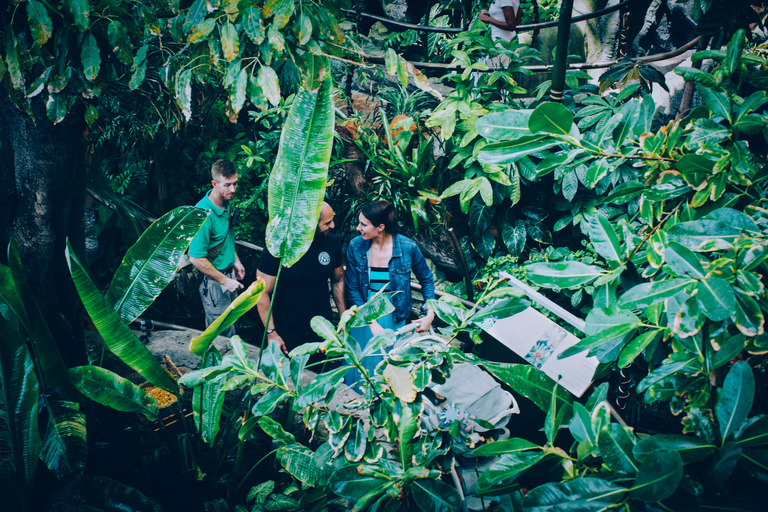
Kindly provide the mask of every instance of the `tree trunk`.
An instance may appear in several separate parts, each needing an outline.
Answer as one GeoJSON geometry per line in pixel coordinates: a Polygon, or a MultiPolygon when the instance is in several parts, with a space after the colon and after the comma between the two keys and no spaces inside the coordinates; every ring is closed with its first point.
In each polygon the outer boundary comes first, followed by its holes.
{"type": "MultiPolygon", "coordinates": [[[[32,109],[36,117],[35,121],[12,105],[4,91],[0,96],[0,111],[4,120],[0,143],[4,149],[0,155],[3,165],[2,175],[10,179],[5,183],[15,185],[8,194],[11,199],[0,208],[3,225],[9,226],[8,232],[16,238],[23,267],[34,295],[48,323],[66,363],[71,366],[86,362],[83,338],[83,311],[66,263],[64,254],[67,237],[80,258],[84,253],[84,211],[85,179],[83,149],[83,136],[85,129],[82,112],[69,112],[61,123],[54,125],[45,116],[45,106],[39,97],[32,99],[32,109]]],[[[4,236],[2,241],[7,248],[8,237],[4,236]]]]}

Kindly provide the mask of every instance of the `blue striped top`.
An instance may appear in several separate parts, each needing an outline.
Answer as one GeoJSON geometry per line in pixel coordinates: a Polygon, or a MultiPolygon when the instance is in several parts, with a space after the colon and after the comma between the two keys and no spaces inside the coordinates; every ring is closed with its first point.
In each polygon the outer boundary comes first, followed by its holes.
{"type": "Polygon", "coordinates": [[[369,291],[375,294],[377,292],[383,288],[389,281],[389,271],[387,267],[371,267],[370,270],[369,291]]]}

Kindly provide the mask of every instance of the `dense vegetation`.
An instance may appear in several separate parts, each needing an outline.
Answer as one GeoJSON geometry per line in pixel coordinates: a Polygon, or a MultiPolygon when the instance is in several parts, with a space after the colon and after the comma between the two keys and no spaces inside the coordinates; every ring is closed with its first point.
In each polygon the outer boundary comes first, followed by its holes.
{"type": "MultiPolygon", "coordinates": [[[[718,2],[694,9],[703,33],[716,26],[725,45],[694,54],[693,63],[708,61],[711,67],[680,67],[675,72],[694,85],[701,105],[678,120],[659,118],[649,91],[664,84],[662,75],[647,66],[623,63],[603,74],[601,87],[585,83],[586,75],[569,70],[564,103],[546,102],[547,81],[535,91],[523,90],[517,80],[538,52],[514,42],[498,47],[478,22],[457,37],[414,38],[406,32],[388,37],[384,66],[366,77],[391,80],[377,92],[389,101],[367,117],[335,108],[363,42],[339,25],[337,6],[285,0],[222,2],[69,1],[59,5],[30,0],[3,7],[1,78],[10,101],[36,123],[27,133],[56,137],[80,124],[88,152],[88,184],[102,202],[93,232],[102,242],[100,262],[87,270],[75,235],[59,253],[78,295],[107,349],[154,387],[139,387],[104,364],[104,353],[85,361],[67,361],[60,333],[29,270],[29,240],[13,241],[0,271],[0,456],[0,493],[13,510],[162,510],[303,510],[459,510],[461,497],[449,478],[459,456],[492,457],[474,491],[493,509],[514,510],[753,510],[768,484],[768,419],[765,400],[765,272],[768,264],[766,177],[768,63],[742,26],[757,14],[712,25],[723,6],[718,2]],[[223,356],[210,341],[254,306],[264,287],[256,281],[226,314],[189,345],[204,360],[199,370],[172,378],[128,327],[161,294],[205,214],[187,206],[207,189],[209,164],[221,156],[237,162],[243,184],[236,203],[244,212],[238,236],[261,243],[288,262],[299,259],[314,232],[313,213],[327,191],[341,220],[364,201],[382,197],[396,202],[405,232],[435,237],[447,226],[457,229],[478,296],[473,309],[449,297],[432,302],[448,344],[429,337],[394,349],[372,375],[362,367],[362,358],[397,341],[388,330],[362,351],[348,331],[392,309],[384,296],[346,312],[335,326],[317,317],[312,326],[325,342],[301,347],[285,358],[273,343],[255,355],[239,337],[232,338],[232,352],[223,356]],[[584,351],[601,361],[595,386],[579,400],[531,365],[494,362],[479,357],[482,327],[529,307],[521,292],[497,279],[498,270],[509,270],[586,318],[586,336],[562,356],[584,351]],[[466,417],[446,417],[426,428],[437,385],[462,361],[480,365],[540,410],[541,431],[512,427],[508,440],[476,437],[466,417]],[[360,371],[359,398],[340,407],[332,402],[350,365],[301,381],[312,352],[345,360],[360,371]],[[445,95],[406,59],[412,51],[457,66],[440,79],[452,89],[445,95]],[[626,376],[635,413],[628,428],[612,413],[618,375],[626,376]],[[512,60],[507,69],[489,71],[482,58],[503,53],[512,60]],[[364,163],[361,189],[347,184],[348,164],[364,163]],[[167,402],[178,412],[175,427],[158,421],[167,402]],[[642,415],[663,416],[665,428],[641,426],[642,415]],[[145,230],[146,217],[171,210],[145,230]],[[353,136],[335,136],[334,119],[353,136]],[[193,419],[185,418],[178,404],[190,404],[193,419]]],[[[468,18],[453,4],[436,3],[428,18],[436,24],[468,18]]],[[[494,426],[475,417],[477,431],[494,426]]],[[[445,286],[461,296],[463,283],[445,286]]]]}

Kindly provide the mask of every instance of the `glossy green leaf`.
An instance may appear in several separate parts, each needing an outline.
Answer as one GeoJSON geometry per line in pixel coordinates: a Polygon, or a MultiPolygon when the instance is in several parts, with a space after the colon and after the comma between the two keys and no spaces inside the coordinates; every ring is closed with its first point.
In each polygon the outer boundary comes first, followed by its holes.
{"type": "Polygon", "coordinates": [[[209,18],[202,21],[193,27],[187,37],[187,43],[192,44],[205,40],[213,31],[216,26],[216,20],[212,18],[209,18]]]}
{"type": "Polygon", "coordinates": [[[194,0],[188,10],[187,10],[183,25],[183,31],[187,33],[191,31],[196,26],[202,22],[207,14],[207,4],[206,0],[194,0]]]}
{"type": "Polygon", "coordinates": [[[4,502],[16,507],[29,484],[33,481],[42,444],[38,428],[38,405],[39,389],[32,358],[13,320],[8,318],[9,312],[6,308],[0,308],[0,395],[0,453],[4,454],[3,462],[0,466],[0,493],[3,497],[4,502]]]}
{"type": "Polygon", "coordinates": [[[376,294],[362,306],[358,308],[355,315],[350,322],[350,327],[359,327],[370,324],[372,321],[377,319],[394,311],[395,309],[391,302],[385,294],[386,288],[376,294]]]}
{"type": "Polygon", "coordinates": [[[638,470],[638,463],[635,459],[632,453],[635,445],[634,439],[626,428],[616,423],[610,423],[599,432],[597,442],[603,462],[608,468],[617,473],[630,475],[635,474],[638,470]]]}
{"type": "Polygon", "coordinates": [[[81,60],[85,77],[89,80],[94,81],[98,75],[101,63],[100,51],[96,39],[90,31],[85,34],[81,47],[81,60]]]}
{"type": "Polygon", "coordinates": [[[104,340],[107,348],[151,383],[171,393],[178,394],[179,390],[178,384],[157,361],[154,356],[144,345],[109,305],[90,279],[68,242],[65,253],[70,271],[81,299],[92,321],[104,340]]]}
{"type": "Polygon", "coordinates": [[[668,244],[664,254],[665,262],[669,265],[676,274],[680,276],[690,276],[697,279],[703,279],[705,270],[698,255],[680,243],[673,241],[668,244]]]}
{"type": "Polygon", "coordinates": [[[590,414],[588,410],[579,402],[573,402],[573,416],[569,424],[569,430],[576,441],[581,442],[587,441],[592,445],[596,445],[597,441],[597,437],[594,431],[590,414]]]}
{"type": "Polygon", "coordinates": [[[549,102],[541,105],[534,110],[530,117],[529,124],[529,128],[532,133],[537,133],[542,132],[555,135],[566,136],[570,133],[573,123],[573,115],[566,107],[559,103],[549,102]]]}
{"type": "MultiPolygon", "coordinates": [[[[516,391],[530,400],[543,411],[548,411],[552,395],[552,390],[557,384],[543,372],[532,366],[521,364],[506,364],[478,360],[472,362],[483,366],[496,377],[516,391]]],[[[572,399],[571,395],[563,388],[558,386],[556,397],[558,404],[557,408],[566,412],[570,410],[572,399]]]]}
{"type": "Polygon", "coordinates": [[[331,392],[338,388],[342,381],[344,376],[351,368],[350,366],[342,366],[331,371],[320,374],[317,378],[302,388],[294,403],[294,410],[298,411],[303,409],[311,404],[322,400],[331,392]]]}
{"type": "Polygon", "coordinates": [[[536,487],[526,494],[523,502],[526,512],[552,512],[556,511],[569,512],[599,512],[611,508],[611,506],[624,498],[627,490],[606,480],[590,477],[574,478],[570,481],[549,483],[536,487]]]}
{"type": "Polygon", "coordinates": [[[638,324],[633,323],[629,324],[622,324],[613,326],[580,340],[579,342],[563,351],[558,355],[558,359],[570,357],[583,351],[588,350],[588,356],[593,356],[603,347],[611,348],[611,345],[620,342],[631,333],[638,328],[638,324]]]}
{"type": "Polygon", "coordinates": [[[713,77],[708,73],[699,69],[691,67],[679,66],[674,69],[674,72],[682,77],[687,81],[694,81],[701,84],[706,87],[711,88],[715,87],[716,83],[713,77]]]}
{"type": "Polygon", "coordinates": [[[704,86],[702,84],[696,83],[696,89],[705,105],[714,115],[723,117],[725,119],[730,122],[731,120],[730,103],[728,95],[715,89],[711,89],[704,86]]]}
{"type": "Polygon", "coordinates": [[[308,43],[312,35],[312,23],[309,17],[303,12],[301,12],[297,20],[296,26],[297,24],[296,34],[298,41],[300,45],[304,45],[308,43]]]}
{"type": "Polygon", "coordinates": [[[702,310],[707,317],[714,321],[720,321],[724,320],[733,314],[735,309],[735,296],[731,285],[723,279],[715,277],[709,277],[700,281],[697,288],[696,298],[702,310]]]}
{"type": "Polygon", "coordinates": [[[419,510],[427,512],[454,512],[460,509],[462,502],[462,497],[454,486],[449,485],[439,480],[434,480],[430,478],[414,480],[411,486],[411,491],[413,495],[414,501],[419,510]]]}
{"type": "Polygon", "coordinates": [[[134,90],[138,88],[145,78],[147,65],[147,54],[149,50],[149,45],[145,44],[139,48],[134,57],[131,70],[133,73],[129,82],[129,89],[134,90]]]}
{"type": "Polygon", "coordinates": [[[489,495],[496,496],[508,493],[522,487],[518,479],[534,466],[543,460],[547,455],[536,452],[520,452],[518,453],[509,453],[502,455],[494,462],[492,466],[481,473],[477,480],[477,488],[476,493],[478,496],[489,495]]]}
{"type": "Polygon", "coordinates": [[[617,363],[620,368],[624,368],[630,365],[642,352],[646,348],[653,342],[661,336],[661,330],[652,330],[643,333],[636,337],[630,340],[620,353],[617,363]]]}
{"type": "Polygon", "coordinates": [[[508,164],[514,162],[527,155],[548,149],[557,145],[560,142],[547,134],[534,134],[536,135],[523,136],[515,140],[484,145],[478,157],[479,162],[485,164],[508,164]]]}
{"type": "Polygon", "coordinates": [[[597,253],[612,264],[612,268],[616,268],[621,262],[622,257],[619,239],[612,225],[607,219],[600,215],[595,215],[590,219],[589,226],[589,237],[597,253]]]}
{"type": "Polygon", "coordinates": [[[526,266],[526,273],[529,279],[537,285],[549,288],[567,288],[576,287],[587,284],[591,282],[602,274],[602,270],[598,267],[577,261],[562,261],[564,262],[544,263],[534,263],[526,266]]]}
{"type": "Polygon", "coordinates": [[[745,31],[742,27],[735,32],[727,46],[726,55],[723,64],[730,74],[735,73],[738,69],[741,62],[743,52],[746,40],[745,31]]]}
{"type": "Polygon", "coordinates": [[[294,477],[303,483],[310,486],[322,485],[331,477],[332,466],[319,467],[315,460],[315,452],[299,444],[294,444],[287,446],[281,446],[277,451],[277,459],[282,466],[294,477]]]}
{"type": "Polygon", "coordinates": [[[665,378],[678,372],[683,373],[691,374],[695,373],[701,369],[701,363],[695,356],[687,359],[663,364],[648,374],[638,385],[638,391],[643,392],[656,383],[665,378]]]}
{"type": "Polygon", "coordinates": [[[235,299],[225,311],[198,336],[190,339],[190,350],[195,354],[200,355],[204,354],[213,340],[222,332],[235,323],[235,321],[255,306],[258,302],[265,288],[264,281],[260,279],[253,283],[235,299]]]}
{"type": "Polygon", "coordinates": [[[718,422],[721,439],[725,441],[746,419],[752,407],[755,388],[755,382],[751,367],[744,361],[740,361],[732,366],[725,379],[722,390],[716,406],[715,411],[718,422]]]}
{"type": "Polygon", "coordinates": [[[642,462],[649,458],[655,457],[659,452],[666,451],[673,451],[678,453],[681,457],[684,464],[695,462],[703,459],[710,455],[715,450],[715,446],[705,441],[691,436],[687,436],[672,434],[660,434],[645,437],[638,442],[633,449],[633,453],[636,458],[642,462]]]}
{"type": "Polygon", "coordinates": [[[369,475],[363,475],[358,470],[359,466],[346,466],[334,472],[332,476],[330,485],[334,492],[343,497],[354,500],[358,499],[389,481],[383,477],[375,478],[369,475]]]}
{"type": "Polygon", "coordinates": [[[327,59],[323,60],[317,57],[314,70],[317,89],[300,89],[293,102],[282,133],[277,158],[270,177],[268,198],[269,210],[269,222],[267,226],[266,243],[270,253],[281,259],[282,266],[290,266],[300,259],[312,243],[324,197],[328,168],[333,141],[334,114],[331,93],[332,88],[327,59]]]}
{"type": "Polygon", "coordinates": [[[508,250],[510,255],[519,257],[524,249],[525,245],[526,235],[527,235],[525,225],[522,220],[516,220],[514,224],[505,221],[502,225],[502,239],[508,250]]]}
{"type": "MultiPolygon", "coordinates": [[[[268,66],[261,66],[257,75],[257,82],[261,88],[263,94],[272,105],[277,106],[280,101],[280,91],[278,78],[274,70],[268,66]]],[[[302,98],[306,102],[306,98],[302,98]]]]}
{"type": "Polygon", "coordinates": [[[46,114],[49,120],[54,124],[60,123],[66,115],[68,107],[68,97],[63,93],[58,93],[56,94],[50,94],[46,102],[46,114]]]}
{"type": "Polygon", "coordinates": [[[295,437],[291,434],[285,431],[279,423],[271,418],[262,416],[258,418],[257,421],[260,428],[271,437],[282,445],[284,446],[296,443],[295,437]]]}
{"type": "Polygon", "coordinates": [[[652,502],[664,500],[673,494],[678,487],[683,475],[683,465],[681,457],[676,451],[659,451],[652,457],[647,457],[642,464],[628,496],[632,498],[652,502]]]}
{"type": "Polygon", "coordinates": [[[98,403],[122,412],[139,412],[152,421],[157,420],[159,407],[155,399],[130,381],[105,368],[94,366],[79,366],[69,370],[70,379],[78,390],[86,397],[98,403]]]}
{"type": "Polygon", "coordinates": [[[65,481],[78,478],[84,470],[87,456],[86,423],[85,415],[80,411],[78,403],[69,401],[48,398],[46,402],[47,406],[47,423],[40,458],[57,479],[65,481]]]}
{"type": "MultiPolygon", "coordinates": [[[[512,453],[524,451],[528,451],[540,449],[539,446],[531,442],[521,438],[513,438],[500,441],[493,441],[482,445],[475,449],[472,453],[475,456],[479,456],[486,457],[500,455],[506,453],[512,453]]],[[[574,403],[574,407],[581,404],[574,403]]]]}
{"type": "Polygon", "coordinates": [[[497,112],[488,114],[479,118],[475,126],[476,132],[486,139],[492,141],[508,141],[515,140],[523,136],[532,134],[528,128],[528,123],[533,110],[524,110],[511,109],[503,112],[497,112]]]}
{"type": "Polygon", "coordinates": [[[90,9],[89,0],[65,0],[64,4],[72,15],[77,28],[84,32],[88,27],[89,23],[90,9]]]}
{"type": "Polygon", "coordinates": [[[53,28],[51,19],[44,4],[37,0],[27,0],[26,5],[27,15],[31,32],[37,46],[43,46],[51,37],[53,28]]]}
{"type": "Polygon", "coordinates": [[[399,452],[398,456],[401,467],[405,470],[409,469],[413,463],[412,458],[415,448],[413,440],[420,427],[420,404],[401,402],[401,412],[399,421],[397,423],[398,444],[399,452]]]}
{"type": "Polygon", "coordinates": [[[640,308],[648,306],[666,299],[680,292],[694,281],[690,279],[677,278],[662,281],[645,283],[636,286],[627,291],[618,301],[620,306],[627,308],[640,308]]]}
{"type": "Polygon", "coordinates": [[[136,243],[127,251],[120,266],[113,277],[105,298],[126,323],[132,322],[146,310],[174,277],[178,263],[184,252],[209,215],[205,210],[187,206],[181,206],[164,215],[147,228],[136,243]]]}
{"type": "Polygon", "coordinates": [[[746,428],[736,433],[736,443],[743,448],[768,445],[768,415],[763,415],[754,418],[750,418],[750,422],[746,428]]]}
{"type": "Polygon", "coordinates": [[[478,310],[471,316],[470,321],[479,327],[485,329],[490,328],[497,320],[509,317],[525,310],[530,306],[530,302],[517,298],[497,300],[490,304],[478,310]]]}

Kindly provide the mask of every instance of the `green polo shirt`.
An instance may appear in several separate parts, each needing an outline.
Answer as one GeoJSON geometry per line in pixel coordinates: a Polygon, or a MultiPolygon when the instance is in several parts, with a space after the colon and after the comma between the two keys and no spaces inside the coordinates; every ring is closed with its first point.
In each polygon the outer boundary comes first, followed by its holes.
{"type": "Polygon", "coordinates": [[[209,250],[217,246],[222,240],[226,240],[219,254],[212,262],[213,266],[220,271],[231,268],[235,262],[235,254],[234,231],[229,225],[230,209],[228,204],[226,209],[220,209],[212,203],[207,194],[195,206],[212,212],[189,245],[189,256],[199,258],[205,258],[209,250]]]}

